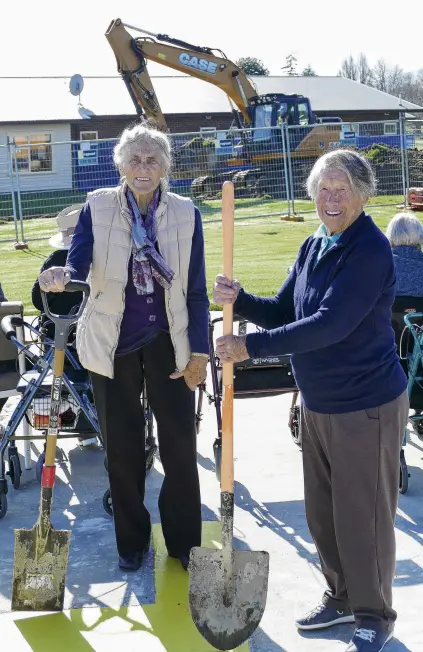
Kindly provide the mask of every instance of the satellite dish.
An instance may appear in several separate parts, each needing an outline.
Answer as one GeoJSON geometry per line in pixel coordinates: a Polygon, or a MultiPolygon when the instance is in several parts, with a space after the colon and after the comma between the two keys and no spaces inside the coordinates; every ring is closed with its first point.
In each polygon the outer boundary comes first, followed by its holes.
{"type": "Polygon", "coordinates": [[[84,85],[84,81],[82,76],[78,74],[76,74],[71,77],[69,84],[69,89],[71,94],[75,96],[79,96],[82,92],[84,85]]]}
{"type": "Polygon", "coordinates": [[[89,119],[94,116],[95,116],[95,113],[89,109],[86,108],[81,105],[79,105],[78,110],[79,115],[84,119],[89,119]]]}

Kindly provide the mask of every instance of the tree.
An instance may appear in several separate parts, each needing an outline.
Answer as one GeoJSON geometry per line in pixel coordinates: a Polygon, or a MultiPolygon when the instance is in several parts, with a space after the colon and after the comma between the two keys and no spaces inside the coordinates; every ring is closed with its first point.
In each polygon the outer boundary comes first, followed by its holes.
{"type": "Polygon", "coordinates": [[[349,78],[347,79],[357,80],[358,74],[357,66],[354,59],[350,53],[349,57],[345,58],[342,62],[340,71],[338,72],[338,76],[349,78]]]}
{"type": "Polygon", "coordinates": [[[346,58],[342,62],[340,71],[338,72],[338,76],[346,77],[364,84],[371,85],[373,72],[364,53],[360,53],[355,61],[354,57],[351,54],[346,58]]]}
{"type": "Polygon", "coordinates": [[[286,65],[280,69],[288,71],[287,72],[288,76],[297,76],[296,68],[297,64],[297,59],[291,52],[286,58],[286,65]]]}
{"type": "Polygon", "coordinates": [[[389,68],[385,60],[379,59],[373,69],[373,81],[372,85],[379,90],[384,92],[388,92],[389,78],[389,68]]]}
{"type": "Polygon", "coordinates": [[[378,60],[372,71],[372,80],[371,85],[380,90],[396,96],[400,96],[404,99],[422,106],[423,102],[423,71],[421,70],[414,74],[409,72],[405,72],[397,65],[390,67],[383,59],[378,60]]]}
{"type": "Polygon", "coordinates": [[[239,59],[236,64],[245,74],[253,76],[254,75],[269,75],[269,71],[264,65],[262,61],[254,57],[245,57],[239,59]]]}
{"type": "Polygon", "coordinates": [[[372,70],[369,65],[366,55],[361,52],[358,57],[357,64],[358,81],[363,84],[371,85],[372,79],[373,73],[372,75],[372,70]]]}
{"type": "Polygon", "coordinates": [[[304,69],[301,74],[303,76],[317,76],[317,74],[310,64],[307,64],[309,65],[305,68],[304,69]]]}
{"type": "Polygon", "coordinates": [[[419,105],[423,105],[423,68],[416,73],[406,72],[398,65],[391,66],[383,59],[379,59],[373,68],[371,68],[364,53],[360,53],[356,60],[351,54],[343,60],[338,75],[346,77],[374,87],[379,90],[419,105]]]}

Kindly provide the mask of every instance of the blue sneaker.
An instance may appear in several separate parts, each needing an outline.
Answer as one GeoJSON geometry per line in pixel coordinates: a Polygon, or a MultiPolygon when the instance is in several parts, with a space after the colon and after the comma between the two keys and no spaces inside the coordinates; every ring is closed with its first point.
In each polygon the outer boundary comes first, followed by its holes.
{"type": "Polygon", "coordinates": [[[349,608],[344,608],[343,610],[339,610],[335,607],[321,602],[317,607],[306,614],[301,618],[295,621],[296,627],[301,630],[315,630],[322,629],[344,623],[354,623],[355,619],[354,616],[349,608]]]}
{"type": "Polygon", "coordinates": [[[389,641],[393,636],[393,630],[380,631],[373,629],[360,627],[355,630],[352,640],[347,648],[346,652],[381,652],[389,641]]]}

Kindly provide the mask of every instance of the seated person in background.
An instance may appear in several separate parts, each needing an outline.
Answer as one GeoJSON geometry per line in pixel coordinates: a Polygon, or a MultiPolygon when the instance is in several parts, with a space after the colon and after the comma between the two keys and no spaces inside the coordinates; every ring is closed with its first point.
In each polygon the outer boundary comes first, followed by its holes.
{"type": "MultiPolygon", "coordinates": [[[[61,266],[65,265],[73,234],[82,207],[71,206],[61,211],[57,216],[56,220],[59,232],[50,238],[49,243],[55,249],[45,261],[40,270],[40,273],[52,267],[61,266]]],[[[67,315],[77,306],[82,302],[82,293],[57,293],[49,292],[47,295],[48,304],[52,314],[67,315]]],[[[32,302],[35,308],[43,314],[44,311],[38,277],[32,288],[32,302]]],[[[53,339],[54,335],[54,325],[50,323],[46,329],[47,336],[53,339]]]]}
{"type": "MultiPolygon", "coordinates": [[[[413,213],[401,212],[394,216],[388,225],[386,233],[391,246],[396,268],[397,283],[396,288],[396,301],[393,307],[394,314],[393,325],[397,344],[402,366],[406,374],[408,374],[408,364],[406,360],[404,345],[400,345],[404,328],[403,318],[395,320],[395,312],[403,313],[404,310],[411,313],[414,309],[421,313],[420,305],[423,300],[423,255],[422,249],[423,239],[423,226],[418,218],[413,213]],[[422,298],[417,304],[412,300],[416,298],[422,298]],[[398,297],[405,297],[401,301],[398,297]],[[406,297],[411,299],[410,304],[406,297]]],[[[423,414],[420,408],[420,391],[415,388],[411,394],[410,405],[415,410],[414,415],[423,414]]],[[[419,438],[423,438],[423,420],[413,422],[413,428],[419,438]]],[[[411,353],[413,346],[411,335],[408,341],[408,352],[411,353]]]]}
{"type": "Polygon", "coordinates": [[[396,296],[402,296],[423,297],[423,254],[422,250],[423,240],[423,226],[417,217],[411,213],[403,212],[394,216],[388,225],[386,235],[391,245],[393,256],[395,263],[397,280],[396,291],[396,296]]]}
{"type": "MultiPolygon", "coordinates": [[[[4,302],[7,301],[2,288],[1,283],[0,284],[0,302],[4,302]]],[[[0,396],[0,414],[7,400],[7,397],[1,398],[0,396]]]]}

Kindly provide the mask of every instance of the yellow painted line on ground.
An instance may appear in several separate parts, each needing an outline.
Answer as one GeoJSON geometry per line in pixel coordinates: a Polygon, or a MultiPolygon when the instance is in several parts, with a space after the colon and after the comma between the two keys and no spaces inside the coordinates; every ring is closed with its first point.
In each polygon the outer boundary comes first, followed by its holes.
{"type": "MultiPolygon", "coordinates": [[[[91,652],[199,652],[209,652],[214,649],[203,639],[196,629],[191,618],[188,605],[188,574],[182,569],[178,560],[170,559],[167,555],[161,527],[157,524],[153,529],[153,542],[155,550],[155,571],[156,603],[152,605],[137,605],[115,609],[108,607],[89,607],[52,614],[14,613],[0,615],[0,637],[2,648],[19,652],[91,652]]],[[[203,546],[213,548],[220,539],[220,523],[204,522],[203,527],[203,546]]],[[[244,643],[236,652],[250,652],[249,643],[244,643]]]]}

